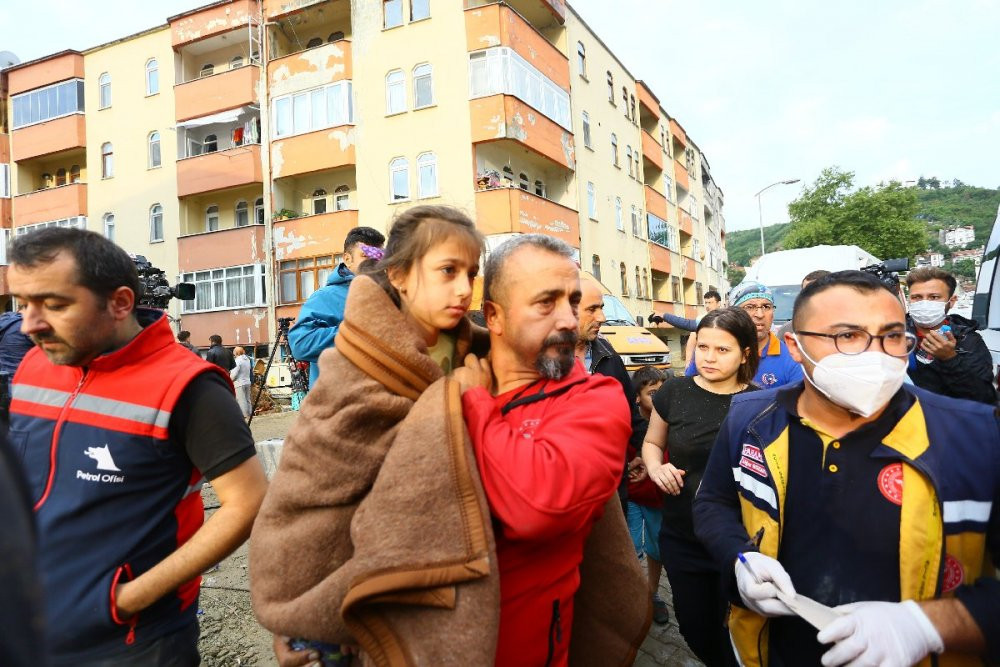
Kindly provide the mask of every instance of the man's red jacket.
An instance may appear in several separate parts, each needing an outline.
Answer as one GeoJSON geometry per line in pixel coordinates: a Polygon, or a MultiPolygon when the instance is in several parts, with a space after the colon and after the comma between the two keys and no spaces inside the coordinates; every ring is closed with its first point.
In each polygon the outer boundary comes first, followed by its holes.
{"type": "Polygon", "coordinates": [[[463,409],[495,527],[501,591],[501,617],[496,665],[567,665],[574,597],[579,584],[579,570],[584,542],[607,501],[619,485],[625,450],[631,431],[630,410],[619,383],[611,377],[587,374],[578,361],[569,375],[561,380],[542,380],[495,397],[480,386],[463,394],[463,409]]]}

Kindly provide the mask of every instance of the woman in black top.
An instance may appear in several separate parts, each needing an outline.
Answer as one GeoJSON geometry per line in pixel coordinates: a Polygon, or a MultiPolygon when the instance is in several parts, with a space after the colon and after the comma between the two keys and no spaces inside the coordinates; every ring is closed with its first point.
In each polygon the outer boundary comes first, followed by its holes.
{"type": "Polygon", "coordinates": [[[694,359],[699,375],[672,379],[663,385],[652,400],[654,408],[642,449],[642,456],[649,475],[665,493],[660,539],[661,556],[672,591],[675,611],[681,633],[692,650],[708,667],[736,665],[725,624],[726,602],[720,589],[719,569],[693,533],[692,503],[718,432],[727,413],[733,395],[757,389],[751,383],[759,362],[755,325],[747,313],[737,307],[709,312],[698,324],[694,359]]]}

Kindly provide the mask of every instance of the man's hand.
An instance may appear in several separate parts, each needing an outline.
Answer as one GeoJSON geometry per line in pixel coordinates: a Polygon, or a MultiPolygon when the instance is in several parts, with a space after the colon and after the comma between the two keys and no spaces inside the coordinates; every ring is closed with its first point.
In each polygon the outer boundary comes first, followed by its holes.
{"type": "Polygon", "coordinates": [[[453,379],[459,382],[460,387],[462,394],[474,387],[483,387],[489,390],[493,381],[491,368],[488,359],[480,359],[472,354],[468,354],[465,359],[465,365],[454,370],[452,374],[453,379]]]}
{"type": "Polygon", "coordinates": [[[795,614],[777,596],[779,591],[790,596],[795,596],[795,591],[789,576],[779,561],[757,552],[745,552],[744,556],[749,563],[749,567],[736,559],[735,564],[736,583],[742,599],[748,608],[761,615],[769,617],[795,614]],[[759,583],[756,577],[760,577],[759,583]]]}
{"type": "Polygon", "coordinates": [[[320,666],[320,653],[312,649],[305,649],[297,651],[293,650],[289,643],[289,638],[277,635],[273,635],[273,648],[279,667],[300,667],[308,665],[311,667],[313,665],[320,666]]]}
{"type": "Polygon", "coordinates": [[[677,468],[672,464],[668,462],[648,471],[649,476],[660,489],[666,493],[672,495],[679,495],[684,485],[683,478],[686,474],[685,471],[677,468]]]}
{"type": "Polygon", "coordinates": [[[945,649],[941,636],[917,603],[910,600],[899,603],[879,602],[862,602],[841,606],[834,609],[845,615],[830,624],[817,635],[817,640],[823,644],[836,643],[833,647],[822,656],[822,664],[826,667],[833,667],[846,664],[857,665],[914,665],[932,652],[939,653],[945,649]]]}
{"type": "Polygon", "coordinates": [[[143,603],[132,594],[137,592],[131,582],[124,582],[117,585],[115,589],[115,593],[116,613],[119,619],[126,620],[143,609],[156,600],[143,603]]]}
{"type": "Polygon", "coordinates": [[[636,457],[628,464],[628,483],[638,483],[647,477],[647,471],[641,457],[636,457]]]}
{"type": "Polygon", "coordinates": [[[921,349],[935,357],[936,360],[947,361],[957,356],[956,344],[956,340],[950,331],[941,334],[936,331],[928,331],[921,343],[921,349]]]}

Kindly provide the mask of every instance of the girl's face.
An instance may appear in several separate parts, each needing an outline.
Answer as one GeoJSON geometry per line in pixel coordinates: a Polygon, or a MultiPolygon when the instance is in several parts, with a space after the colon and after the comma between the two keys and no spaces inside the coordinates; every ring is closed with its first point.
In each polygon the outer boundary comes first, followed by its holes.
{"type": "Polygon", "coordinates": [[[453,329],[466,314],[471,304],[473,281],[479,271],[478,254],[473,254],[468,242],[456,235],[435,245],[411,267],[404,279],[392,279],[393,284],[399,292],[404,312],[415,322],[429,344],[435,344],[440,331],[453,329]]]}
{"type": "Polygon", "coordinates": [[[697,334],[697,339],[695,351],[695,362],[698,373],[706,380],[712,382],[720,382],[727,381],[734,377],[745,362],[749,353],[748,349],[741,350],[735,337],[724,329],[712,327],[703,327],[697,334]]]}

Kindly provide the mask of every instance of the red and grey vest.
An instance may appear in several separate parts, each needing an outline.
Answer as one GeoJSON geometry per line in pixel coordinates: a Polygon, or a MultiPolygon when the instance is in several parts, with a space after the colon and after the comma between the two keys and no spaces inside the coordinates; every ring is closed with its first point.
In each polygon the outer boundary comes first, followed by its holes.
{"type": "Polygon", "coordinates": [[[149,570],[191,537],[202,526],[204,512],[200,492],[203,479],[182,448],[170,442],[168,432],[172,411],[188,383],[200,373],[217,372],[229,379],[217,366],[203,361],[175,342],[166,317],[161,312],[142,309],[136,313],[144,329],[123,348],[97,358],[87,367],[53,365],[40,348],[31,349],[13,378],[10,441],[24,468],[35,505],[39,561],[45,596],[49,651],[56,662],[72,662],[122,651],[130,644],[152,640],[179,630],[195,620],[200,577],[188,582],[127,621],[117,617],[114,587],[149,570]]]}

